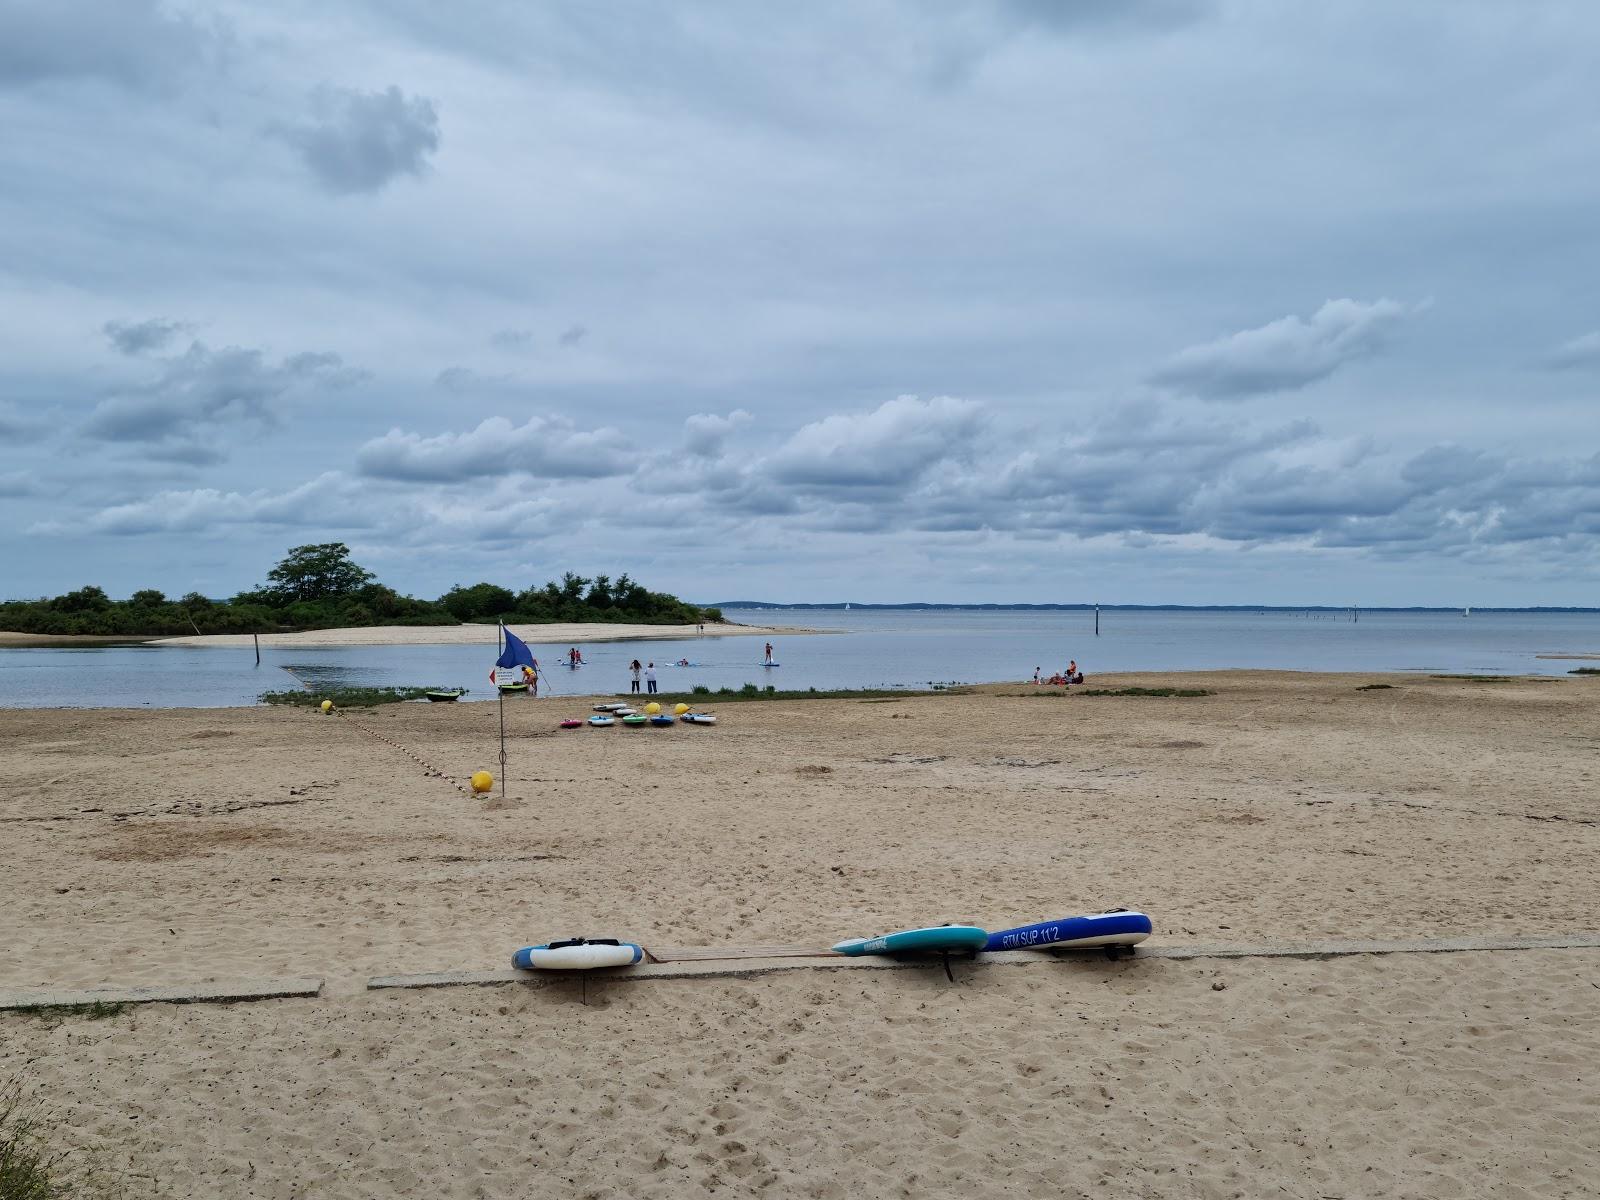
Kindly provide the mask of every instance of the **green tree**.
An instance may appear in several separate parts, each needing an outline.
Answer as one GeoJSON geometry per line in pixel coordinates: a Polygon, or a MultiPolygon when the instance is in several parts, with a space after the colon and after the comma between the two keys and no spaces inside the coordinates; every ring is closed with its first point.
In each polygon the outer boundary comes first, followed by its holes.
{"type": "Polygon", "coordinates": [[[281,604],[339,598],[352,595],[374,579],[373,574],[351,561],[349,548],[341,542],[295,546],[280,563],[268,572],[269,586],[276,600],[281,604]]]}
{"type": "Polygon", "coordinates": [[[158,607],[166,603],[166,598],[163,592],[157,589],[140,589],[131,595],[129,603],[135,606],[150,608],[158,607]]]}
{"type": "Polygon", "coordinates": [[[459,620],[468,621],[476,618],[495,617],[511,612],[516,606],[517,596],[508,589],[484,581],[468,587],[456,586],[439,598],[439,603],[459,620]]]}
{"type": "Polygon", "coordinates": [[[53,608],[62,612],[102,612],[110,608],[113,603],[101,587],[91,585],[58,597],[50,602],[53,608]]]}

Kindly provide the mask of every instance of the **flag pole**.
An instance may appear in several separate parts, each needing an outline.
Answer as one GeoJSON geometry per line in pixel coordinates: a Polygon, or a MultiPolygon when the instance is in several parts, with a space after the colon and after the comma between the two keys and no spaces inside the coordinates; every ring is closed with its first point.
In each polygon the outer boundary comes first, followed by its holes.
{"type": "MultiPolygon", "coordinates": [[[[500,745],[499,750],[499,771],[502,800],[506,798],[506,764],[507,758],[505,744],[504,691],[500,689],[497,674],[495,679],[499,712],[500,745]]],[[[497,627],[497,645],[503,652],[504,642],[503,636],[504,630],[503,621],[497,627]]]]}

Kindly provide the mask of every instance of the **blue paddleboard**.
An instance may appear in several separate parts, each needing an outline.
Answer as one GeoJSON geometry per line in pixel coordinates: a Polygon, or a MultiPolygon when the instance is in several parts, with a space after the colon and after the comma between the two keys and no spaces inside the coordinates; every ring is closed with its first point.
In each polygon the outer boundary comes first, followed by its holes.
{"type": "Polygon", "coordinates": [[[949,925],[900,931],[872,938],[849,939],[836,944],[831,948],[837,953],[849,956],[858,956],[923,951],[977,951],[984,947],[988,937],[985,931],[974,926],[949,925]]]}
{"type": "Polygon", "coordinates": [[[1049,946],[1059,948],[1134,945],[1146,939],[1152,932],[1152,921],[1146,914],[1129,910],[1114,910],[1100,914],[1075,916],[998,931],[988,935],[984,949],[990,951],[1023,949],[1049,946]]]}

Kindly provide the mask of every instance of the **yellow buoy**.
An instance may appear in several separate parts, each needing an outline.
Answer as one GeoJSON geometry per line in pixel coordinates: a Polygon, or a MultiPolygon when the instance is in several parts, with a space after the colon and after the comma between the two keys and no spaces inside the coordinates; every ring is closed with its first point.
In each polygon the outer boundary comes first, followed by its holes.
{"type": "Polygon", "coordinates": [[[480,793],[491,790],[494,782],[493,777],[489,772],[480,770],[472,774],[470,781],[474,791],[480,793]]]}
{"type": "Polygon", "coordinates": [[[655,715],[660,713],[661,707],[659,703],[655,702],[650,702],[645,707],[646,714],[655,715]]]}
{"type": "Polygon", "coordinates": [[[690,711],[690,706],[686,703],[681,702],[675,705],[674,711],[676,715],[681,716],[690,711]]]}
{"type": "Polygon", "coordinates": [[[322,712],[326,714],[332,710],[334,706],[331,699],[324,699],[321,703],[320,707],[322,712]]]}

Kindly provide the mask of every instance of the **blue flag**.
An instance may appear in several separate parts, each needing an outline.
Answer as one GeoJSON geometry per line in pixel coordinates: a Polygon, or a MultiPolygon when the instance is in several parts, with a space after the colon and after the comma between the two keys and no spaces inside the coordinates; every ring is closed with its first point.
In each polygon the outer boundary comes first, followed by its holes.
{"type": "Polygon", "coordinates": [[[502,668],[512,668],[520,665],[531,667],[535,664],[529,646],[508,629],[504,631],[505,643],[504,651],[496,661],[496,666],[502,668]]]}

